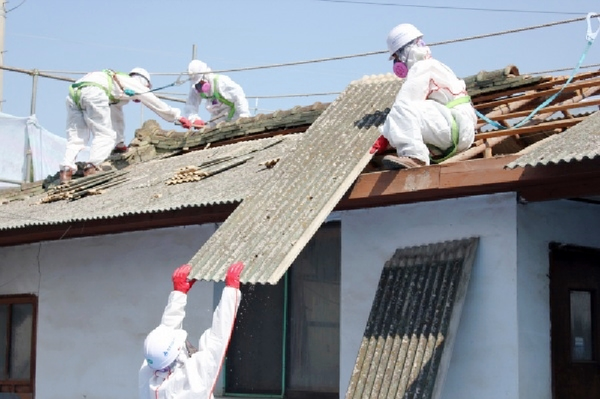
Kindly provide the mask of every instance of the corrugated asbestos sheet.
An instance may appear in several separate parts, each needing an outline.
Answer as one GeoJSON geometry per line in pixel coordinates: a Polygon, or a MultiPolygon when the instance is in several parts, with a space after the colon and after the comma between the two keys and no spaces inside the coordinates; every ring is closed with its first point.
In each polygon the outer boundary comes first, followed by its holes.
{"type": "Polygon", "coordinates": [[[298,134],[250,141],[206,149],[163,159],[157,159],[131,165],[125,169],[125,181],[107,190],[99,195],[90,195],[75,201],[64,200],[48,203],[40,203],[46,194],[15,200],[1,206],[0,219],[0,230],[9,230],[15,228],[94,220],[112,219],[128,215],[149,214],[187,208],[198,208],[198,212],[202,212],[202,207],[219,204],[239,203],[256,187],[261,185],[267,177],[273,173],[274,169],[267,168],[264,164],[293,152],[302,135],[298,134]],[[214,173],[214,168],[208,166],[217,161],[226,159],[229,164],[242,163],[199,181],[172,185],[166,184],[178,175],[177,170],[191,166],[198,166],[210,173],[214,173]]]}
{"type": "Polygon", "coordinates": [[[235,261],[243,261],[246,265],[241,277],[243,282],[276,284],[331,211],[349,188],[372,157],[368,151],[379,135],[378,126],[383,124],[400,86],[401,81],[391,74],[363,78],[351,83],[347,88],[324,112],[303,135],[294,152],[285,156],[275,167],[272,174],[244,200],[190,261],[193,267],[190,275],[197,279],[217,281],[223,280],[228,266],[235,261]]]}
{"type": "Polygon", "coordinates": [[[596,112],[578,124],[570,128],[559,135],[554,135],[538,144],[526,154],[507,165],[507,168],[512,169],[517,167],[536,166],[555,164],[562,162],[568,163],[574,161],[580,161],[584,159],[593,159],[600,156],[600,112],[596,112]]]}
{"type": "Polygon", "coordinates": [[[447,369],[479,239],[470,238],[397,250],[393,257],[384,266],[346,396],[347,399],[388,398],[439,398],[447,369]]]}

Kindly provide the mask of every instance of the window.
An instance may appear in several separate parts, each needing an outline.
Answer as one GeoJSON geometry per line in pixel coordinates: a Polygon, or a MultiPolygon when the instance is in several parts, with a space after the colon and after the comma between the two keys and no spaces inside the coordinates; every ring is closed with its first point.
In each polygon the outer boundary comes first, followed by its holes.
{"type": "Polygon", "coordinates": [[[277,285],[242,285],[243,294],[234,332],[229,348],[225,368],[225,392],[236,396],[271,395],[286,398],[339,398],[339,339],[341,244],[339,222],[331,222],[322,226],[298,257],[286,274],[277,285]]]}
{"type": "Polygon", "coordinates": [[[37,306],[37,298],[31,294],[21,296],[12,296],[0,297],[0,393],[0,398],[5,393],[16,393],[13,397],[25,399],[33,397],[35,363],[34,359],[35,325],[37,306]]]}
{"type": "Polygon", "coordinates": [[[552,378],[553,399],[569,398],[585,399],[600,398],[600,250],[553,243],[550,247],[550,302],[552,378]]]}

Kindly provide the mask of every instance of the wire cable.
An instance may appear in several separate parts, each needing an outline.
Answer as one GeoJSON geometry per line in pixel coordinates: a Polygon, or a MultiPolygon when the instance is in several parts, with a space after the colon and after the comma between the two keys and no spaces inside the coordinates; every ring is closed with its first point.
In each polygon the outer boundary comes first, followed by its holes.
{"type": "Polygon", "coordinates": [[[536,10],[501,9],[478,8],[470,7],[442,6],[407,4],[387,3],[341,0],[315,0],[316,1],[338,3],[385,6],[406,7],[432,9],[458,10],[463,11],[501,12],[520,13],[552,14],[573,15],[580,15],[584,13],[569,11],[558,11],[536,10]]]}

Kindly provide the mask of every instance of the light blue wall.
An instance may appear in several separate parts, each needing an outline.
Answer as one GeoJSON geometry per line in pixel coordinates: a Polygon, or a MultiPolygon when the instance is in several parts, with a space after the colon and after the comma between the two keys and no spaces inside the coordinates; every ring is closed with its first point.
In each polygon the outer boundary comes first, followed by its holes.
{"type": "Polygon", "coordinates": [[[341,212],[342,230],[342,290],[340,384],[340,397],[345,396],[382,268],[397,248],[427,244],[475,236],[479,236],[480,240],[442,396],[445,399],[467,398],[514,399],[518,397],[518,365],[517,300],[516,195],[509,193],[354,211],[341,212]]]}
{"type": "MultiPolygon", "coordinates": [[[[190,259],[215,230],[215,224],[197,227],[183,227],[51,242],[13,247],[0,248],[0,294],[33,293],[39,296],[37,337],[36,397],[44,399],[82,398],[93,399],[99,398],[129,399],[137,397],[137,373],[143,359],[142,348],[146,334],[158,325],[169,294],[172,289],[171,275],[173,270],[190,259]]],[[[197,342],[203,330],[210,326],[213,308],[213,283],[197,282],[190,291],[184,328],[188,331],[191,343],[197,342]]]]}
{"type": "Polygon", "coordinates": [[[549,243],[554,242],[600,248],[600,206],[575,201],[563,200],[542,203],[520,204],[518,208],[518,228],[517,232],[518,252],[518,312],[520,352],[519,350],[520,398],[551,398],[551,371],[549,301],[549,243]]]}

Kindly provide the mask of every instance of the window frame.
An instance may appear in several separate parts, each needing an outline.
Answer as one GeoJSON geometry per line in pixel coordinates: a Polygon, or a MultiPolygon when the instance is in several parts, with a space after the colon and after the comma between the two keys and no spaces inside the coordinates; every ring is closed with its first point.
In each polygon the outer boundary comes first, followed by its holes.
{"type": "Polygon", "coordinates": [[[30,361],[29,379],[13,379],[9,378],[5,380],[0,378],[0,392],[15,393],[22,398],[33,398],[35,393],[36,348],[38,303],[38,297],[32,294],[20,294],[16,295],[0,295],[0,305],[9,305],[9,311],[6,325],[7,343],[6,341],[7,348],[5,362],[5,367],[10,368],[11,336],[11,332],[12,328],[10,319],[11,313],[10,311],[13,305],[28,304],[32,304],[32,320],[31,331],[30,354],[29,363],[30,361]]]}
{"type": "MultiPolygon", "coordinates": [[[[282,354],[282,358],[279,364],[280,368],[278,372],[281,374],[280,393],[247,393],[231,392],[227,390],[227,371],[228,363],[227,358],[224,365],[223,382],[223,395],[234,397],[273,397],[291,399],[310,396],[310,397],[322,399],[338,398],[340,390],[339,383],[339,373],[336,380],[337,388],[337,393],[312,391],[302,392],[294,390],[290,390],[289,384],[290,372],[290,345],[289,341],[290,337],[290,323],[293,318],[291,311],[290,302],[292,294],[291,288],[290,274],[291,270],[289,268],[279,282],[282,286],[283,297],[277,299],[281,301],[275,305],[275,309],[283,315],[283,322],[281,326],[282,341],[278,347],[282,354]]],[[[339,251],[337,269],[337,283],[341,285],[341,270],[342,266],[341,261],[341,221],[334,220],[330,222],[325,223],[313,237],[313,239],[320,234],[325,234],[324,238],[329,237],[334,233],[337,240],[337,248],[332,250],[339,251]]],[[[341,302],[338,302],[338,319],[341,319],[341,302]]],[[[340,328],[338,324],[338,345],[340,345],[340,328]]],[[[302,255],[301,253],[291,267],[298,261],[302,255]]],[[[337,360],[339,369],[339,354],[337,360]]],[[[242,290],[246,287],[242,285],[242,290]]],[[[307,247],[311,244],[308,242],[307,247]]]]}

